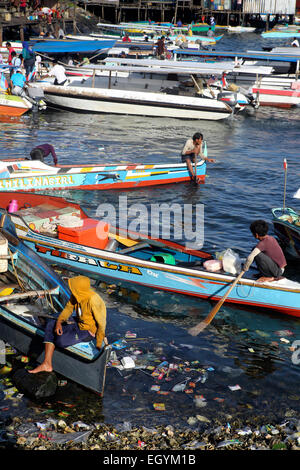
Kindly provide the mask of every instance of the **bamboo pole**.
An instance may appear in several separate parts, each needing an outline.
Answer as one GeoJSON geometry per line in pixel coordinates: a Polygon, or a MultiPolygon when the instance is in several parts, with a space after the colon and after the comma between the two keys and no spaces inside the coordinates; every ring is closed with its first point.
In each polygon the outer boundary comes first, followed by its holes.
{"type": "Polygon", "coordinates": [[[48,294],[53,294],[58,292],[58,286],[54,288],[49,290],[43,290],[29,291],[22,293],[13,294],[6,296],[0,296],[0,303],[3,302],[10,300],[14,300],[22,298],[32,297],[36,296],[40,296],[48,294]]]}

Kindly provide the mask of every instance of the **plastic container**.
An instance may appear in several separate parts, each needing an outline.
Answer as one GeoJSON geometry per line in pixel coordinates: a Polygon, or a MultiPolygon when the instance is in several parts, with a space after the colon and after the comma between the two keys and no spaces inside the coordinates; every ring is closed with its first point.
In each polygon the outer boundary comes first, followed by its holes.
{"type": "MultiPolygon", "coordinates": [[[[6,238],[2,235],[0,233],[0,255],[8,255],[8,242],[6,238]]],[[[6,259],[4,260],[0,260],[0,273],[7,272],[8,268],[8,260],[6,259]]]]}
{"type": "Polygon", "coordinates": [[[57,226],[58,233],[58,238],[62,240],[69,241],[78,244],[100,249],[104,249],[108,243],[108,239],[109,225],[108,223],[93,219],[84,219],[82,227],[63,227],[59,225],[57,226]],[[101,233],[101,239],[99,236],[101,233]]]}
{"type": "Polygon", "coordinates": [[[155,253],[150,259],[150,261],[152,261],[165,264],[174,265],[176,264],[174,256],[170,254],[161,252],[163,253],[155,253]]]}
{"type": "Polygon", "coordinates": [[[8,212],[11,213],[17,212],[18,210],[18,202],[17,200],[13,200],[11,201],[10,202],[8,208],[8,212]]]}

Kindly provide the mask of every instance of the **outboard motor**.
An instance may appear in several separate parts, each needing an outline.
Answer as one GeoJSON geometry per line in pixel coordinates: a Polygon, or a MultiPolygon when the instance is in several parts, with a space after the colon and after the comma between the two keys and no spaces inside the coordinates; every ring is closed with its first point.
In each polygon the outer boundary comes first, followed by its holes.
{"type": "Polygon", "coordinates": [[[38,109],[46,109],[46,104],[43,99],[44,99],[44,90],[41,88],[36,87],[32,87],[28,86],[27,91],[28,95],[31,99],[32,104],[38,109]]]}
{"type": "Polygon", "coordinates": [[[222,91],[218,94],[217,99],[218,101],[222,101],[226,103],[233,109],[235,108],[238,102],[237,95],[238,94],[230,91],[222,91]]]}

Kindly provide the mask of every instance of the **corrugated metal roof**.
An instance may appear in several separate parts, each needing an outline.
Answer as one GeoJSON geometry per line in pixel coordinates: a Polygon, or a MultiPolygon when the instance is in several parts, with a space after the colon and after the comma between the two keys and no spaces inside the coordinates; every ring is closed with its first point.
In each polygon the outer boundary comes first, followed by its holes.
{"type": "Polygon", "coordinates": [[[252,13],[273,14],[279,14],[294,15],[296,8],[296,0],[243,0],[243,13],[252,13]]]}

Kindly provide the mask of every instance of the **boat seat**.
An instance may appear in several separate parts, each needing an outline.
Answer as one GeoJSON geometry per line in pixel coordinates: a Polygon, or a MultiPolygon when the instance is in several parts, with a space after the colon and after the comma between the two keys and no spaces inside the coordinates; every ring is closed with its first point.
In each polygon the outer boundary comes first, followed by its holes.
{"type": "Polygon", "coordinates": [[[138,250],[143,248],[147,248],[149,247],[149,243],[145,242],[140,242],[142,243],[138,243],[130,247],[123,249],[119,250],[118,253],[125,254],[138,250]]]}
{"type": "Polygon", "coordinates": [[[186,268],[191,269],[204,271],[208,272],[207,271],[203,266],[203,261],[201,260],[202,261],[198,260],[200,261],[184,262],[178,262],[176,263],[178,267],[186,268]]]}
{"type": "Polygon", "coordinates": [[[102,354],[105,345],[103,341],[102,346],[102,347],[99,351],[96,346],[96,342],[93,338],[93,340],[85,342],[81,342],[71,346],[67,347],[66,349],[78,355],[82,355],[85,359],[92,360],[96,359],[98,356],[102,354]]]}

